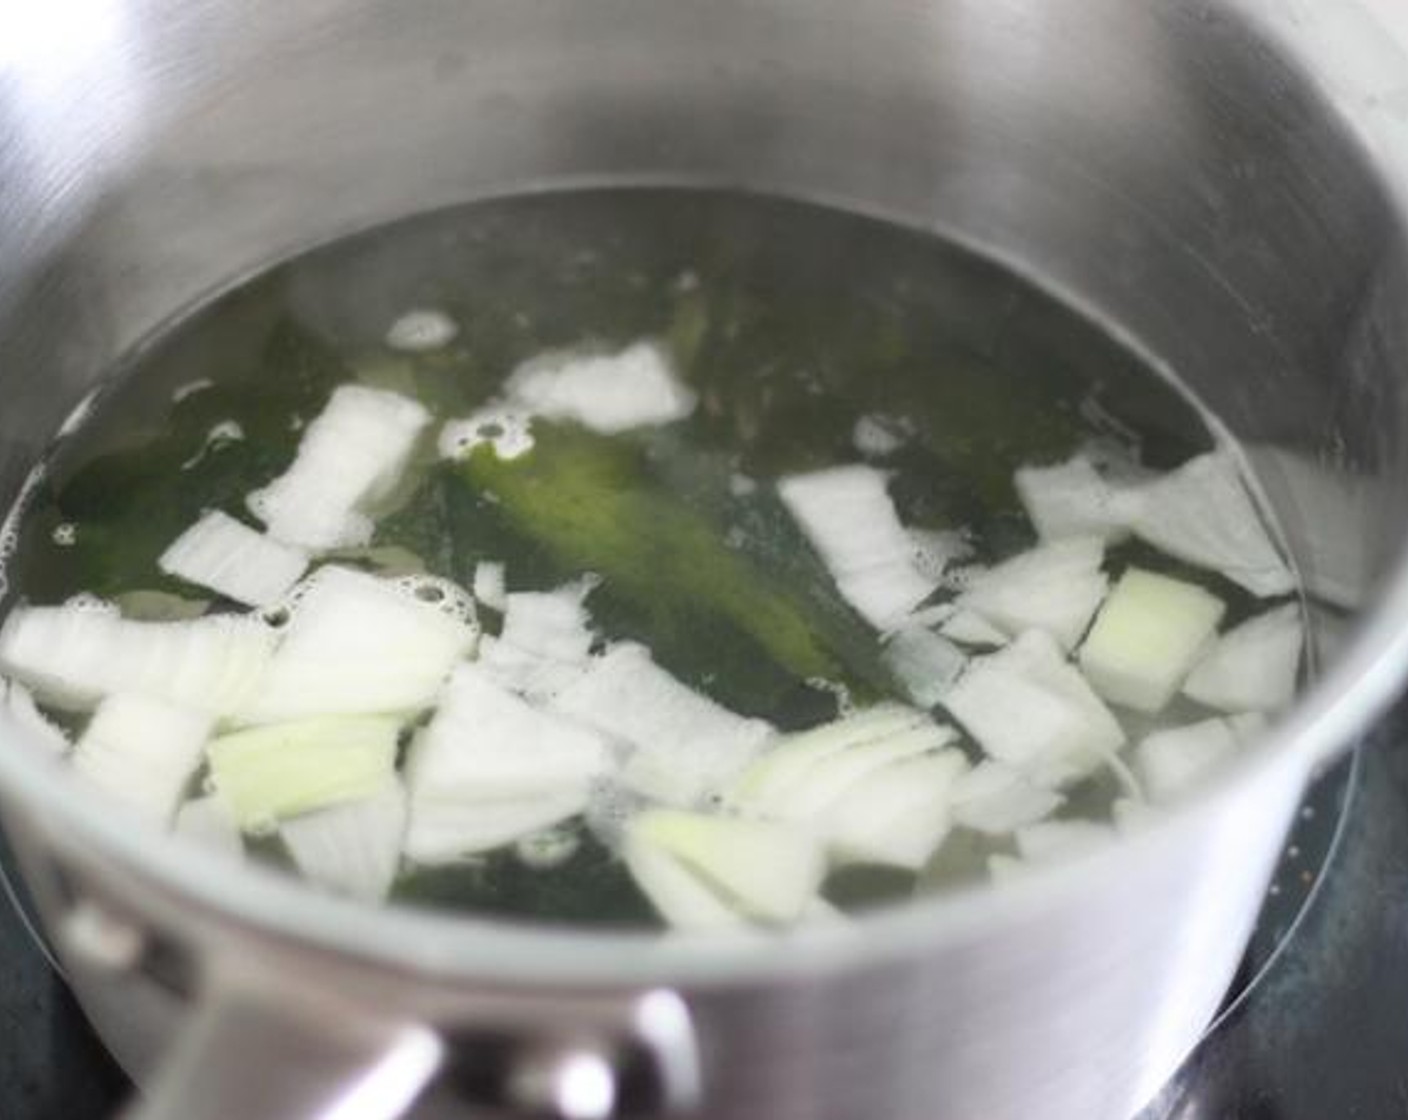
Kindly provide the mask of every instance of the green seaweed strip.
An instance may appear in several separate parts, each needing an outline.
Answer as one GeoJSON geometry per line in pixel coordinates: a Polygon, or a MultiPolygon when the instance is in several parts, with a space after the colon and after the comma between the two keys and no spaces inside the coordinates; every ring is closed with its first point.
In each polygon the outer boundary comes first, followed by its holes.
{"type": "Polygon", "coordinates": [[[597,573],[603,580],[603,595],[621,597],[650,618],[654,649],[694,644],[713,627],[711,614],[753,640],[767,656],[794,678],[840,680],[865,691],[884,692],[887,683],[875,664],[873,635],[866,635],[869,656],[859,655],[859,643],[792,586],[771,573],[740,547],[731,548],[716,520],[682,502],[653,479],[639,448],[623,441],[607,439],[574,427],[537,423],[534,428],[536,446],[530,454],[516,461],[503,462],[488,448],[477,449],[459,468],[459,475],[482,500],[498,504],[499,512],[522,532],[534,537],[569,571],[597,573]]]}

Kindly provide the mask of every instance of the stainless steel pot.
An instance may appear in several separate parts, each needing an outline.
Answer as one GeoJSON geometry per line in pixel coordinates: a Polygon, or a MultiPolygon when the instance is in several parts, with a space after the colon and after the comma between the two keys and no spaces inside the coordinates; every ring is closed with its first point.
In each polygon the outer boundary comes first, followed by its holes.
{"type": "Polygon", "coordinates": [[[53,0],[0,10],[0,498],[10,501],[53,432],[123,349],[196,296],[274,257],[383,219],[480,195],[580,183],[705,182],[822,200],[938,230],[979,247],[1064,294],[1184,378],[1249,444],[1328,623],[1373,608],[1327,676],[1275,737],[1204,798],[1119,847],[997,891],[950,896],[839,928],[744,944],[525,932],[419,915],[363,911],[142,835],[77,788],[14,727],[0,728],[4,818],[77,991],[105,1038],[151,1094],[135,1111],[146,1120],[392,1118],[420,1096],[417,1115],[706,1116],[714,1120],[1117,1120],[1146,1100],[1204,1027],[1229,979],[1297,799],[1317,762],[1348,744],[1398,686],[1408,659],[1408,570],[1400,558],[1408,516],[1408,274],[1404,62],[1338,0],[441,0],[228,3],[220,0],[53,0]]]}

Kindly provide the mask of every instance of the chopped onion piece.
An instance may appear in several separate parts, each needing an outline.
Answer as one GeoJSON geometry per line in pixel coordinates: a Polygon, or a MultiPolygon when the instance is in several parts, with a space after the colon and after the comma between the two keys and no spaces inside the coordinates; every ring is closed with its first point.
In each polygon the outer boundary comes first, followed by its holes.
{"type": "Polygon", "coordinates": [[[887,490],[887,474],[869,466],[851,465],[783,478],[777,485],[783,501],[825,563],[842,594],[858,612],[879,629],[890,629],[934,591],[938,581],[923,574],[917,566],[915,546],[897,515],[887,490]]]}
{"type": "Polygon", "coordinates": [[[990,879],[996,884],[1009,883],[1020,878],[1028,873],[1030,869],[1026,863],[1014,856],[1003,854],[993,854],[987,858],[987,868],[990,879]]]}
{"type": "Polygon", "coordinates": [[[791,822],[813,831],[837,860],[885,863],[912,869],[924,863],[949,829],[948,806],[955,777],[967,767],[959,752],[941,750],[957,737],[952,728],[933,723],[921,713],[891,705],[884,705],[816,729],[786,737],[745,771],[729,794],[729,805],[747,816],[791,822]]]}
{"type": "Polygon", "coordinates": [[[628,827],[627,848],[638,846],[658,850],[676,859],[728,902],[756,921],[772,924],[790,924],[802,916],[819,888],[826,867],[821,848],[806,830],[778,823],[731,818],[656,808],[640,814],[628,827]]]}
{"type": "Polygon", "coordinates": [[[1015,487],[1027,513],[1041,539],[1048,542],[1065,538],[1093,536],[1108,542],[1128,535],[1131,510],[1127,493],[1110,485],[1086,455],[1078,455],[1063,464],[1041,468],[1031,467],[1018,470],[1015,475],[1015,487]]]}
{"type": "Polygon", "coordinates": [[[958,609],[973,612],[1012,636],[1037,628],[1051,634],[1065,650],[1071,650],[1079,641],[1108,590],[1108,582],[1101,570],[1105,545],[1098,537],[1078,537],[1043,545],[1005,561],[980,576],[957,600],[958,609]]]}
{"type": "Polygon", "coordinates": [[[1036,823],[1051,815],[1066,800],[1060,794],[1032,783],[1018,769],[999,762],[987,761],[958,778],[953,791],[953,817],[956,824],[988,835],[1002,835],[1036,823]]]}
{"type": "Polygon", "coordinates": [[[1097,692],[1110,702],[1153,714],[1162,710],[1175,695],[1215,631],[1226,607],[1219,599],[1198,586],[1158,574],[1132,568],[1127,570],[1106,602],[1080,652],[1079,663],[1097,692]]]}
{"type": "Polygon", "coordinates": [[[956,737],[953,729],[926,721],[835,749],[833,740],[815,730],[798,736],[753,764],[736,786],[730,801],[746,814],[799,822],[815,822],[862,780],[893,763],[935,752],[950,743],[956,737]]]}
{"type": "Polygon", "coordinates": [[[1239,743],[1245,746],[1266,734],[1270,726],[1269,722],[1262,713],[1250,712],[1228,716],[1227,721],[1239,743]]]}
{"type": "Polygon", "coordinates": [[[225,714],[240,706],[257,687],[267,666],[274,640],[271,630],[251,618],[218,615],[181,622],[138,622],[76,603],[57,607],[21,607],[11,613],[0,632],[0,668],[29,685],[43,701],[66,709],[87,709],[105,694],[132,693],[203,711],[225,714]]]}
{"type": "Polygon", "coordinates": [[[229,599],[251,606],[266,606],[282,598],[302,576],[308,564],[306,553],[259,533],[220,511],[209,511],[170,546],[158,560],[158,566],[166,573],[215,591],[229,599]]]}
{"type": "Polygon", "coordinates": [[[416,440],[429,421],[429,415],[419,403],[398,394],[357,385],[337,387],[322,413],[304,431],[294,462],[284,474],[246,499],[250,511],[266,525],[271,536],[288,544],[315,551],[367,544],[373,530],[366,508],[385,496],[399,479],[416,440]]]}
{"type": "Polygon", "coordinates": [[[1295,591],[1295,578],[1271,538],[1233,455],[1224,449],[1191,460],[1177,470],[1137,489],[1133,498],[1132,527],[1138,536],[1174,557],[1217,571],[1260,597],[1274,597],[1295,591]]]}
{"type": "Polygon", "coordinates": [[[241,425],[235,420],[227,419],[211,425],[201,446],[187,459],[180,464],[179,469],[183,471],[190,470],[203,461],[211,451],[245,439],[245,433],[241,425]]]}
{"type": "Polygon", "coordinates": [[[201,759],[201,750],[213,724],[210,716],[135,695],[120,694],[108,697],[101,703],[76,746],[73,757],[74,769],[84,780],[163,825],[170,822],[201,759]]]}
{"type": "Polygon", "coordinates": [[[581,844],[581,828],[559,825],[534,832],[519,839],[514,846],[515,856],[526,866],[538,870],[556,867],[568,862],[577,852],[581,844]]]}
{"type": "Polygon", "coordinates": [[[960,751],[949,750],[904,759],[879,768],[850,786],[829,808],[820,826],[829,851],[837,860],[885,864],[918,872],[945,838],[951,826],[950,810],[955,781],[968,768],[960,751]]]}
{"type": "Polygon", "coordinates": [[[1159,810],[1148,802],[1129,798],[1120,798],[1113,803],[1111,810],[1114,826],[1119,833],[1126,835],[1134,833],[1148,826],[1159,818],[1159,810]]]}
{"type": "Polygon", "coordinates": [[[1156,802],[1166,802],[1180,798],[1201,786],[1241,748],[1241,740],[1227,720],[1215,718],[1185,727],[1155,732],[1143,740],[1135,750],[1135,768],[1149,797],[1156,802]]]}
{"type": "MultiPolygon", "coordinates": [[[[942,588],[957,593],[965,591],[980,581],[989,570],[989,565],[977,563],[967,563],[961,566],[946,570],[940,582],[942,588]]],[[[952,602],[942,605],[949,617],[957,611],[956,605],[952,602]]],[[[921,610],[918,614],[926,613],[921,610]]]]}
{"type": "Polygon", "coordinates": [[[492,609],[502,611],[506,609],[507,603],[505,566],[502,562],[482,561],[476,565],[473,577],[472,590],[475,600],[492,609]]]}
{"type": "Polygon", "coordinates": [[[589,795],[585,786],[563,787],[543,795],[509,800],[448,800],[430,797],[413,797],[410,808],[410,820],[405,843],[405,855],[414,862],[431,865],[455,862],[467,856],[501,847],[581,813],[586,807],[589,795]]]}
{"type": "Polygon", "coordinates": [[[1312,531],[1295,534],[1301,590],[1310,598],[1354,612],[1366,606],[1376,581],[1376,554],[1386,527],[1380,512],[1397,482],[1393,473],[1363,474],[1302,454],[1267,445],[1244,447],[1251,463],[1271,492],[1275,508],[1284,513],[1289,529],[1299,526],[1312,531]]]}
{"type": "Polygon", "coordinates": [[[4,696],[4,712],[16,727],[33,737],[34,741],[59,756],[67,754],[71,745],[68,735],[39,709],[31,692],[23,685],[17,682],[0,680],[0,687],[4,696]]]}
{"type": "Polygon", "coordinates": [[[496,638],[486,637],[481,640],[477,664],[486,675],[511,691],[536,704],[547,704],[561,692],[576,682],[585,674],[588,662],[585,658],[580,661],[560,661],[535,657],[496,638]]]}
{"type": "Polygon", "coordinates": [[[1019,830],[1015,833],[1017,848],[1023,859],[1030,863],[1043,863],[1069,859],[1083,855],[1108,843],[1117,836],[1111,826],[1090,821],[1076,820],[1062,820],[1035,824],[1019,830]]]}
{"type": "Polygon", "coordinates": [[[665,850],[637,840],[624,845],[625,863],[634,880],[662,918],[675,929],[697,932],[746,929],[752,925],[747,918],[691,869],[665,850]]]}
{"type": "Polygon", "coordinates": [[[594,636],[589,627],[589,616],[582,602],[586,589],[581,585],[570,585],[553,592],[514,593],[506,597],[503,629],[498,639],[485,641],[479,660],[485,672],[504,685],[536,702],[546,702],[585,673],[594,636]]]}
{"type": "Polygon", "coordinates": [[[654,663],[647,648],[634,643],[620,643],[592,662],[586,674],[552,700],[552,708],[635,747],[622,776],[627,785],[641,794],[676,806],[692,805],[710,791],[722,788],[754,758],[774,729],[765,721],[740,717],[686,686],[654,663]]]}
{"type": "Polygon", "coordinates": [[[393,776],[401,721],[387,716],[327,716],[252,728],[221,736],[207,746],[213,788],[223,797],[244,831],[263,831],[286,818],[317,809],[369,797],[381,791],[393,776]]]}
{"type": "Polygon", "coordinates": [[[956,610],[948,616],[939,629],[941,635],[955,642],[971,645],[995,647],[1006,645],[1010,639],[1009,635],[971,610],[956,610]]]}
{"type": "Polygon", "coordinates": [[[696,395],[679,377],[667,352],[655,342],[638,342],[615,354],[606,355],[567,351],[546,353],[516,368],[507,382],[508,395],[533,413],[550,419],[574,421],[601,433],[616,434],[638,427],[668,424],[688,417],[698,404],[696,395]]]}
{"type": "Polygon", "coordinates": [[[581,662],[587,658],[594,638],[589,626],[589,617],[583,604],[584,588],[579,585],[570,585],[553,592],[514,593],[507,597],[500,641],[505,646],[516,648],[534,657],[556,661],[581,662]]]}
{"type": "MultiPolygon", "coordinates": [[[[1140,465],[1138,461],[1141,439],[1139,432],[1122,424],[1095,402],[1088,398],[1081,406],[1082,414],[1106,433],[1084,440],[1078,452],[1116,489],[1123,503],[1131,489],[1156,477],[1157,473],[1140,465]]],[[[1132,514],[1132,507],[1126,507],[1127,513],[1132,514]]]]}
{"type": "Polygon", "coordinates": [[[1275,711],[1287,707],[1294,697],[1304,640],[1304,632],[1299,604],[1289,603],[1250,620],[1223,635],[1194,667],[1183,686],[1184,693],[1200,703],[1226,712],[1275,711]]]}
{"type": "Polygon", "coordinates": [[[882,704],[809,730],[781,737],[740,775],[731,792],[732,802],[742,811],[764,814],[774,813],[776,805],[790,802],[818,764],[840,753],[907,734],[934,725],[922,711],[895,704],[882,704]]]}
{"type": "Polygon", "coordinates": [[[969,658],[948,640],[923,627],[913,626],[899,630],[886,644],[884,654],[886,663],[913,702],[927,709],[937,704],[961,674],[969,658]]]}
{"type": "Polygon", "coordinates": [[[390,349],[408,352],[419,352],[440,349],[448,345],[457,336],[458,328],[453,319],[443,311],[432,309],[415,309],[405,313],[395,320],[388,329],[384,341],[390,349]]]}
{"type": "Polygon", "coordinates": [[[288,852],[304,877],[333,892],[374,904],[385,900],[398,870],[407,817],[406,797],[399,781],[392,779],[376,794],[306,814],[282,822],[279,833],[288,852]]]}
{"type": "Polygon", "coordinates": [[[174,834],[212,853],[231,858],[243,858],[244,852],[242,835],[229,809],[218,795],[209,794],[186,801],[177,812],[173,829],[174,834]]]}
{"type": "Polygon", "coordinates": [[[439,604],[422,601],[409,584],[404,587],[352,569],[325,565],[306,582],[291,609],[292,617],[255,697],[236,714],[244,723],[269,723],[318,715],[411,712],[430,706],[452,667],[472,649],[477,633],[476,625],[457,611],[457,596],[439,590],[439,604]]]}
{"type": "Polygon", "coordinates": [[[975,660],[943,701],[945,707],[991,757],[1014,767],[1037,785],[1056,788],[1074,782],[1113,760],[1125,740],[1124,731],[1077,670],[1065,660],[1053,638],[1044,631],[1030,631],[1004,650],[975,660]]]}
{"type": "Polygon", "coordinates": [[[502,801],[569,790],[586,790],[594,778],[606,773],[612,762],[606,739],[595,730],[531,706],[490,679],[475,663],[459,666],[444,691],[436,715],[417,740],[406,769],[413,799],[502,801]]]}
{"type": "Polygon", "coordinates": [[[891,454],[903,447],[907,439],[904,422],[880,415],[867,414],[860,417],[852,429],[852,444],[860,454],[870,457],[883,457],[891,454]]]}

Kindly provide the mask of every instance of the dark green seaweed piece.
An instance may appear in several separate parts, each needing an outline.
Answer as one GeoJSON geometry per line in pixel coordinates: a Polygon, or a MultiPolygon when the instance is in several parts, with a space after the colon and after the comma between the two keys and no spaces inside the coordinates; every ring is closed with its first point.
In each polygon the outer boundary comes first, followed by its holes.
{"type": "Polygon", "coordinates": [[[104,597],[138,589],[190,592],[189,584],[162,576],[155,563],[167,546],[208,508],[217,508],[248,521],[244,496],[277,476],[292,459],[299,438],[294,422],[315,415],[346,371],[329,349],[293,322],[285,319],[271,332],[257,367],[246,377],[218,384],[170,403],[163,421],[143,438],[74,464],[60,461],[33,501],[12,566],[16,583],[32,603],[62,600],[81,590],[104,597]],[[72,525],[71,541],[55,530],[72,525]]]}
{"type": "Polygon", "coordinates": [[[393,889],[392,902],[475,913],[501,918],[602,927],[659,927],[659,919],[621,861],[585,829],[578,848],[567,860],[553,867],[531,868],[522,862],[511,847],[498,849],[474,859],[441,867],[416,868],[400,878],[393,889]]]}

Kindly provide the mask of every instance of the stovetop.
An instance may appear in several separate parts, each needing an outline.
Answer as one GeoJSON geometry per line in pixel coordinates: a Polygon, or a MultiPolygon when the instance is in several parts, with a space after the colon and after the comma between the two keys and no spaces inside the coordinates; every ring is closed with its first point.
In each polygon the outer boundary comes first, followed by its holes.
{"type": "MultiPolygon", "coordinates": [[[[127,1080],[92,1032],[60,977],[40,950],[13,901],[0,892],[0,1117],[10,1120],[108,1120],[127,1091],[127,1080]]],[[[0,859],[7,875],[14,864],[0,834],[0,859]]]]}
{"type": "Polygon", "coordinates": [[[1302,921],[1262,978],[1214,1029],[1155,1107],[1139,1120],[1401,1120],[1408,1115],[1408,742],[1408,701],[1371,736],[1359,757],[1359,772],[1341,837],[1302,921]]]}
{"type": "MultiPolygon", "coordinates": [[[[1407,701],[1366,744],[1353,777],[1348,814],[1318,888],[1294,932],[1238,1002],[1234,1003],[1157,1103],[1140,1120],[1399,1120],[1408,1115],[1408,745],[1400,741],[1408,727],[1407,701]]],[[[0,897],[0,1116],[7,1120],[108,1120],[127,1091],[126,1080],[91,1032],[60,979],[37,948],[17,911],[0,897]]],[[[1346,785],[1349,775],[1342,772],[1329,780],[1346,785]]]]}

